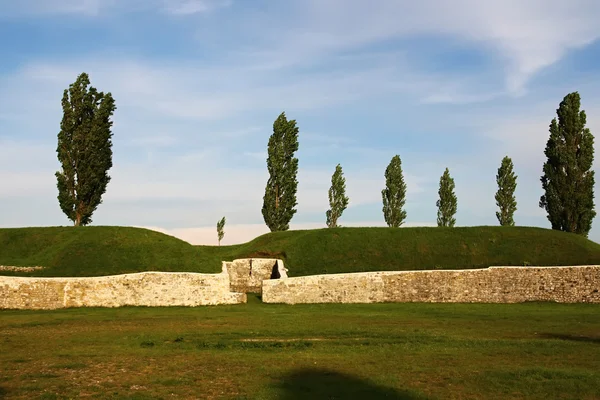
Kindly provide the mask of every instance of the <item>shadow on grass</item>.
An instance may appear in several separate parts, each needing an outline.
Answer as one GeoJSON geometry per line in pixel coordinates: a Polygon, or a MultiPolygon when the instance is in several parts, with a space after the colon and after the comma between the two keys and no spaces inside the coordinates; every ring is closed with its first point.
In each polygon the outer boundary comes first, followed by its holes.
{"type": "Polygon", "coordinates": [[[561,340],[574,341],[591,343],[600,344],[600,337],[579,336],[567,334],[545,333],[538,335],[543,338],[552,339],[557,339],[561,340]]]}
{"type": "Polygon", "coordinates": [[[326,399],[365,399],[374,400],[383,399],[406,400],[423,400],[427,398],[415,392],[403,390],[401,391],[395,389],[377,385],[353,376],[324,369],[309,369],[300,369],[283,376],[280,386],[283,396],[279,398],[286,400],[292,400],[309,399],[313,400],[326,399]]]}
{"type": "Polygon", "coordinates": [[[7,393],[8,393],[6,389],[0,386],[0,399],[4,399],[6,397],[7,393]]]}

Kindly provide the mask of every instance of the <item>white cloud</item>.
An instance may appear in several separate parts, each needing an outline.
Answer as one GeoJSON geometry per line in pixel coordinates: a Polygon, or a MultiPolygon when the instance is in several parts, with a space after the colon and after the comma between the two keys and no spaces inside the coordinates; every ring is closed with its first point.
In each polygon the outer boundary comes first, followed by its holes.
{"type": "Polygon", "coordinates": [[[27,196],[36,196],[40,194],[48,194],[56,189],[53,172],[49,171],[45,174],[37,172],[24,172],[0,171],[0,182],[7,183],[0,186],[0,198],[19,198],[27,196]]]}
{"type": "Polygon", "coordinates": [[[0,16],[26,15],[47,16],[66,14],[75,14],[93,17],[111,13],[136,12],[150,10],[158,10],[177,15],[191,15],[209,12],[222,7],[227,7],[232,4],[232,0],[20,0],[16,1],[10,0],[0,0],[0,16]]]}
{"type": "Polygon", "coordinates": [[[200,13],[205,13],[216,8],[227,7],[232,4],[232,0],[164,0],[166,9],[169,13],[177,15],[190,15],[200,13]]]}
{"type": "Polygon", "coordinates": [[[134,137],[125,142],[127,144],[132,146],[147,147],[169,147],[179,143],[179,140],[174,136],[170,134],[165,134],[163,135],[156,135],[150,136],[134,137]]]}
{"type": "MultiPolygon", "coordinates": [[[[264,48],[257,52],[257,57],[263,58],[270,55],[283,66],[310,62],[317,58],[399,38],[416,37],[420,35],[438,35],[467,41],[487,49],[489,55],[504,65],[506,91],[515,95],[522,95],[528,80],[536,73],[560,60],[568,51],[588,45],[600,37],[600,31],[596,22],[600,13],[600,3],[594,0],[576,0],[568,3],[558,0],[508,0],[500,2],[482,2],[478,0],[460,0],[449,3],[444,0],[401,1],[393,0],[382,0],[375,2],[364,0],[311,0],[295,2],[293,7],[294,19],[285,18],[285,25],[258,20],[252,27],[262,26],[262,32],[256,36],[267,42],[269,37],[273,38],[270,51],[264,48]]],[[[290,12],[286,7],[279,10],[281,16],[290,12]]]]}
{"type": "MultiPolygon", "coordinates": [[[[556,0],[511,0],[491,2],[482,2],[478,0],[457,0],[450,4],[443,0],[402,1],[394,0],[297,0],[271,5],[268,13],[249,9],[235,16],[235,27],[229,32],[234,42],[238,39],[248,39],[252,45],[234,46],[227,50],[236,59],[250,60],[254,70],[260,65],[280,68],[302,64],[317,65],[348,52],[391,40],[433,35],[469,42],[486,51],[488,56],[494,59],[504,74],[506,92],[515,95],[524,95],[528,80],[539,71],[559,61],[570,51],[581,48],[600,38],[600,31],[596,23],[600,13],[600,3],[595,0],[574,0],[567,2],[556,0]]],[[[202,13],[222,7],[236,6],[231,0],[31,0],[10,1],[5,0],[2,14],[48,14],[75,13],[98,15],[106,11],[122,13],[161,8],[172,14],[187,15],[202,13]]],[[[498,91],[479,93],[472,87],[462,85],[444,93],[432,93],[425,97],[432,101],[452,101],[456,96],[461,102],[487,100],[497,95],[498,91]]],[[[165,109],[176,112],[179,105],[167,101],[162,104],[165,109]]],[[[210,103],[196,102],[193,107],[211,107],[210,103]]],[[[213,101],[217,105],[224,100],[217,97],[213,101]]],[[[298,85],[294,90],[301,90],[303,85],[298,85]]]]}
{"type": "MultiPolygon", "coordinates": [[[[492,139],[495,145],[492,149],[493,153],[498,155],[502,154],[510,156],[515,162],[528,171],[535,170],[536,174],[541,172],[541,167],[545,159],[544,151],[549,135],[549,126],[552,119],[557,117],[556,111],[565,93],[551,97],[552,99],[530,104],[525,108],[521,108],[515,112],[511,112],[509,117],[505,114],[492,109],[475,119],[468,120],[464,123],[479,131],[485,137],[492,139]]],[[[582,95],[582,102],[581,109],[586,111],[587,119],[587,127],[596,135],[600,134],[600,119],[596,116],[600,115],[600,104],[596,98],[589,99],[582,95]]],[[[600,154],[600,146],[596,145],[597,154],[600,154]]],[[[490,150],[484,154],[490,154],[490,150]]]]}
{"type": "Polygon", "coordinates": [[[281,99],[286,99],[285,110],[308,110],[337,105],[396,91],[395,84],[411,85],[416,92],[419,88],[415,77],[408,74],[398,76],[395,68],[372,65],[360,71],[339,71],[335,73],[316,73],[292,80],[286,79],[273,80],[273,74],[267,71],[256,71],[250,74],[251,66],[232,66],[215,67],[192,63],[182,66],[172,63],[154,63],[124,59],[113,59],[108,63],[99,56],[59,63],[30,63],[5,80],[10,82],[15,95],[7,105],[8,109],[24,109],[30,100],[30,93],[35,89],[42,95],[40,102],[48,107],[49,102],[58,110],[59,102],[49,100],[59,98],[64,90],[83,71],[87,72],[94,87],[114,95],[119,110],[135,110],[178,119],[219,120],[241,112],[250,111],[281,111],[281,99]]]}
{"type": "Polygon", "coordinates": [[[459,89],[443,89],[438,92],[427,96],[420,101],[425,104],[464,104],[486,102],[501,97],[504,93],[494,93],[472,94],[461,93],[459,89]]]}
{"type": "Polygon", "coordinates": [[[78,14],[93,17],[98,16],[103,9],[114,6],[117,1],[129,4],[139,3],[139,0],[45,0],[21,0],[17,1],[7,0],[1,0],[0,16],[11,16],[15,15],[20,16],[28,15],[43,16],[48,16],[64,14],[78,14]]]}
{"type": "Polygon", "coordinates": [[[253,152],[247,151],[243,153],[246,156],[254,159],[257,160],[265,161],[266,160],[268,156],[268,152],[266,151],[261,151],[253,152]]]}

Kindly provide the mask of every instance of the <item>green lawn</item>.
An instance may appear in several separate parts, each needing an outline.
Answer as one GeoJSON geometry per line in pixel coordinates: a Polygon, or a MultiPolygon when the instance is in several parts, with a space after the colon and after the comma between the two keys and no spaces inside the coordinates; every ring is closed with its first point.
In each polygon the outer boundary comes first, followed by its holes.
{"type": "Polygon", "coordinates": [[[350,272],[398,270],[484,268],[493,265],[573,265],[600,264],[600,245],[581,236],[542,228],[516,227],[399,228],[341,228],[277,232],[264,235],[244,244],[232,246],[196,246],[167,235],[140,228],[91,226],[80,227],[13,228],[0,230],[0,265],[19,266],[44,266],[48,269],[26,273],[0,272],[5,275],[40,276],[94,276],[149,271],[164,271],[221,272],[221,262],[246,257],[283,258],[290,276],[350,272]]]}
{"type": "Polygon", "coordinates": [[[81,398],[153,399],[188,398],[263,399],[575,399],[600,399],[600,305],[537,303],[513,304],[382,304],[360,305],[267,305],[252,297],[247,305],[188,308],[71,309],[54,311],[0,311],[0,397],[29,399],[81,398]]]}

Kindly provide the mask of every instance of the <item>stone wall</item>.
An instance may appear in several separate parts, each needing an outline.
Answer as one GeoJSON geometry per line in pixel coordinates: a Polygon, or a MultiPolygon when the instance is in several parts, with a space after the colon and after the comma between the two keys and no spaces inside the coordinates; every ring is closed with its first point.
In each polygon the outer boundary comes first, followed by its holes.
{"type": "Polygon", "coordinates": [[[551,301],[569,303],[583,302],[600,303],[600,266],[580,266],[578,267],[491,267],[486,269],[466,270],[442,270],[337,274],[308,276],[264,281],[262,291],[262,301],[266,303],[365,303],[388,302],[458,302],[513,303],[531,301],[551,301]]]}
{"type": "Polygon", "coordinates": [[[282,261],[273,259],[244,259],[223,263],[223,272],[218,274],[150,272],[112,276],[77,278],[53,278],[0,276],[0,309],[53,309],[71,307],[169,306],[191,306],[246,303],[246,292],[261,292],[264,303],[365,303],[388,302],[464,302],[509,303],[529,301],[552,301],[570,303],[581,302],[600,303],[600,266],[556,267],[494,267],[472,270],[444,270],[358,273],[322,275],[288,278],[282,261]]]}
{"type": "Polygon", "coordinates": [[[246,294],[230,292],[228,273],[224,272],[216,274],[149,272],[111,276],[78,278],[45,278],[0,276],[0,309],[53,309],[71,307],[83,307],[156,306],[190,306],[246,303],[246,294]]]}
{"type": "Polygon", "coordinates": [[[282,260],[276,259],[248,258],[250,259],[238,259],[231,262],[223,262],[223,270],[228,272],[230,280],[230,288],[232,291],[246,293],[261,293],[263,280],[287,278],[287,270],[284,268],[282,260]]]}
{"type": "Polygon", "coordinates": [[[32,272],[37,270],[41,270],[45,268],[40,266],[28,267],[7,266],[0,266],[0,273],[1,271],[20,272],[32,272]]]}

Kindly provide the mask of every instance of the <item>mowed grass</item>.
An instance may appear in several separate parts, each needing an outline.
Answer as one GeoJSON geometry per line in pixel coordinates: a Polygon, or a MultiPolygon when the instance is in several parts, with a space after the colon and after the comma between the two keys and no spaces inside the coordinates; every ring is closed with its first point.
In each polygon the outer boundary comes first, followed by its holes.
{"type": "Polygon", "coordinates": [[[151,230],[129,227],[93,227],[72,227],[14,228],[0,229],[0,265],[17,266],[42,266],[47,269],[26,273],[0,272],[4,275],[35,276],[100,276],[148,271],[209,272],[221,272],[221,261],[226,260],[227,254],[220,253],[217,246],[200,250],[186,242],[173,237],[151,230]]]}
{"type": "Polygon", "coordinates": [[[97,398],[134,399],[199,398],[210,399],[562,399],[600,399],[600,305],[537,303],[511,304],[436,304],[302,305],[292,306],[263,304],[251,297],[247,305],[188,308],[71,309],[54,311],[0,311],[0,397],[28,399],[97,398]]]}
{"type": "Polygon", "coordinates": [[[542,228],[493,226],[445,228],[430,227],[408,228],[343,228],[291,231],[269,233],[244,244],[231,246],[195,246],[165,234],[140,228],[91,226],[93,227],[0,228],[0,265],[19,266],[44,266],[45,270],[30,272],[0,272],[4,275],[39,276],[95,276],[150,271],[183,271],[213,273],[221,271],[221,262],[246,257],[280,258],[284,260],[290,276],[367,271],[483,268],[490,266],[515,266],[534,265],[539,266],[600,264],[600,245],[581,236],[542,228]]]}
{"type": "Polygon", "coordinates": [[[591,265],[600,263],[600,245],[579,235],[541,228],[523,227],[482,226],[447,228],[431,227],[389,228],[376,227],[368,228],[345,228],[276,232],[264,235],[241,247],[238,254],[245,257],[252,256],[271,255],[284,259],[291,276],[352,272],[437,269],[485,268],[491,266],[522,266],[591,265]]]}

